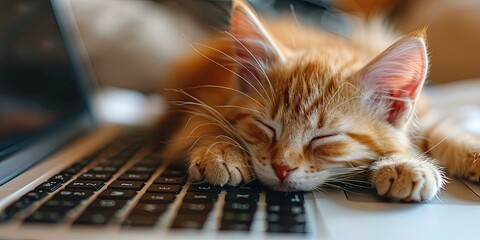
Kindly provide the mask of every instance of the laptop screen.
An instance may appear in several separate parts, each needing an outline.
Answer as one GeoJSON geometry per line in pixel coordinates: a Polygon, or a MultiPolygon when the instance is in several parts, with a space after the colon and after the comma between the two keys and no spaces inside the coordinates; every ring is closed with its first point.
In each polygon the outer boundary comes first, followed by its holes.
{"type": "Polygon", "coordinates": [[[0,5],[0,159],[22,148],[63,123],[86,111],[87,106],[76,75],[60,33],[51,4],[49,0],[1,0],[0,5]]]}

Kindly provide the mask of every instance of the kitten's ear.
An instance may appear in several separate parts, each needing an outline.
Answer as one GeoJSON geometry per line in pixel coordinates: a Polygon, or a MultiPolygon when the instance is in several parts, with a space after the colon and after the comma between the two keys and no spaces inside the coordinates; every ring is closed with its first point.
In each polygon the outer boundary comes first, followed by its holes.
{"type": "Polygon", "coordinates": [[[257,81],[258,76],[263,74],[258,71],[273,62],[286,60],[279,47],[265,29],[253,10],[242,0],[234,0],[233,3],[231,17],[231,30],[235,51],[235,58],[240,64],[239,74],[248,81],[253,82],[257,81]]]}
{"type": "Polygon", "coordinates": [[[396,42],[362,69],[360,79],[365,90],[365,95],[368,106],[378,109],[383,109],[387,112],[380,113],[392,124],[398,126],[402,126],[410,120],[413,114],[416,101],[424,84],[428,70],[428,59],[425,38],[425,29],[405,36],[396,42]]]}

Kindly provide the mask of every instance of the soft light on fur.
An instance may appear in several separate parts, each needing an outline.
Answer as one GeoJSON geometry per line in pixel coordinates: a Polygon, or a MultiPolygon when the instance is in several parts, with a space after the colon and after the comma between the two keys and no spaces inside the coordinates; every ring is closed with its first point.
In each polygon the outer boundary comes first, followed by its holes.
{"type": "MultiPolygon", "coordinates": [[[[262,22],[250,7],[242,1],[233,1],[231,31],[206,44],[192,43],[195,53],[186,57],[184,63],[178,67],[171,85],[178,90],[169,93],[173,110],[183,113],[184,120],[166,152],[171,156],[184,152],[188,152],[190,178],[219,185],[228,184],[236,185],[256,178],[273,189],[285,191],[318,189],[333,181],[341,181],[361,173],[370,172],[370,183],[376,187],[379,194],[391,198],[409,201],[420,201],[432,199],[444,184],[443,174],[435,160],[422,153],[422,144],[416,146],[413,140],[431,133],[417,128],[412,122],[416,105],[425,105],[418,99],[428,71],[428,60],[424,30],[403,36],[380,54],[354,39],[348,40],[284,20],[262,22]]],[[[455,168],[455,173],[462,176],[467,169],[479,176],[479,167],[455,168]]],[[[419,128],[429,125],[419,118],[418,123],[419,128]]],[[[433,148],[434,156],[443,159],[433,148]]],[[[471,164],[471,160],[464,160],[465,164],[471,164]]]]}

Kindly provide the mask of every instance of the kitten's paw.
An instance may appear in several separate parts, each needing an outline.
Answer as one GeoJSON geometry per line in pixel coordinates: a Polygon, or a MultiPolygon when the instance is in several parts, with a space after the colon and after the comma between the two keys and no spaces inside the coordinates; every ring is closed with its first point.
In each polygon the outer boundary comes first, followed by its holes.
{"type": "Polygon", "coordinates": [[[467,167],[466,167],[462,177],[464,177],[473,182],[480,182],[480,153],[477,151],[468,154],[468,156],[467,167]]]}
{"type": "Polygon", "coordinates": [[[243,181],[244,182],[250,181],[254,176],[248,165],[248,155],[241,149],[232,143],[220,142],[209,142],[207,143],[203,143],[199,146],[194,148],[189,155],[190,163],[189,172],[190,176],[193,181],[204,181],[211,184],[218,185],[230,184],[231,185],[237,185],[243,181]]]}
{"type": "Polygon", "coordinates": [[[407,202],[418,202],[430,200],[436,195],[443,185],[443,174],[436,165],[429,161],[424,159],[409,159],[404,156],[397,154],[388,157],[373,164],[372,168],[371,179],[372,185],[376,187],[378,195],[391,199],[399,200],[407,202]]]}

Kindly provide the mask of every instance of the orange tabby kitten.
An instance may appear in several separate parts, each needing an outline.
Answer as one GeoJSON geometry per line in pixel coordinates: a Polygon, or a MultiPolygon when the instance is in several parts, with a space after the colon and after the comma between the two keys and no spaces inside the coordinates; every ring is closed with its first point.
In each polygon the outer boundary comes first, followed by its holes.
{"type": "MultiPolygon", "coordinates": [[[[383,197],[409,201],[431,200],[446,182],[442,172],[434,159],[422,153],[427,150],[449,168],[450,155],[441,152],[446,148],[434,147],[435,143],[444,144],[439,134],[430,136],[435,121],[419,120],[417,125],[412,122],[415,106],[427,110],[418,99],[428,71],[428,60],[424,30],[405,35],[379,54],[374,50],[380,46],[368,47],[355,40],[348,40],[282,20],[273,21],[264,26],[252,9],[242,1],[233,1],[231,31],[205,45],[198,44],[194,47],[198,54],[191,55],[176,70],[171,85],[180,90],[166,91],[166,96],[174,103],[172,111],[185,118],[183,122],[176,120],[169,123],[182,125],[166,153],[173,154],[188,151],[189,171],[191,179],[220,185],[227,184],[235,185],[256,178],[271,188],[282,191],[313,190],[320,188],[328,181],[342,180],[351,175],[368,170],[371,183],[383,197]]],[[[465,160],[452,172],[457,175],[480,175],[480,163],[472,170],[472,161],[465,160]]],[[[469,152],[466,146],[455,155],[469,152]]],[[[433,115],[425,114],[425,120],[433,115]]]]}

